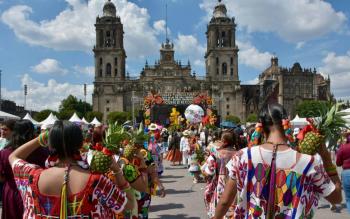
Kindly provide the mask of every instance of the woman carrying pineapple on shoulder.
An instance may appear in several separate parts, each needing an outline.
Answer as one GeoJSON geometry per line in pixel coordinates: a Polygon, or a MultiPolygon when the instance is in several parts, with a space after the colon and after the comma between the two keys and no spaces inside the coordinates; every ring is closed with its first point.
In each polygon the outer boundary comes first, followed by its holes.
{"type": "Polygon", "coordinates": [[[302,154],[292,149],[289,145],[283,129],[283,120],[287,119],[287,115],[285,110],[280,104],[273,104],[264,106],[259,116],[259,120],[266,140],[266,142],[255,147],[244,148],[237,153],[227,165],[229,172],[229,177],[222,195],[216,209],[214,218],[218,219],[223,217],[236,197],[237,204],[235,208],[235,218],[288,218],[292,219],[297,218],[312,218],[320,198],[323,197],[331,203],[336,204],[341,202],[341,185],[339,177],[331,160],[330,154],[322,141],[318,143],[318,155],[313,156],[306,154],[302,154]]]}

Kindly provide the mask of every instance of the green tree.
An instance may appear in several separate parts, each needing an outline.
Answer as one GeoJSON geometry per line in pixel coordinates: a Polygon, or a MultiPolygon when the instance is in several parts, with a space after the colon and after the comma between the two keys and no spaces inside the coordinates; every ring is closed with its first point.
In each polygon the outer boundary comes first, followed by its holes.
{"type": "Polygon", "coordinates": [[[319,110],[322,106],[327,105],[325,106],[330,107],[331,104],[330,103],[325,101],[309,100],[305,100],[298,104],[296,108],[296,113],[301,117],[308,118],[312,117],[316,117],[320,116],[320,114],[319,110]]]}
{"type": "Polygon", "coordinates": [[[34,118],[36,121],[40,122],[46,119],[50,114],[50,113],[54,113],[52,114],[57,115],[57,112],[49,109],[44,109],[46,110],[43,110],[35,114],[34,118]]]}
{"type": "Polygon", "coordinates": [[[117,123],[122,124],[129,120],[131,120],[131,113],[129,112],[119,112],[115,111],[117,112],[112,112],[108,114],[107,118],[108,122],[112,123],[119,122],[117,123]]]}
{"type": "Polygon", "coordinates": [[[87,112],[91,112],[92,111],[92,107],[91,104],[84,102],[86,101],[79,100],[74,96],[73,95],[69,95],[67,98],[62,100],[60,105],[59,108],[59,115],[60,119],[68,119],[72,116],[75,111],[79,117],[81,117],[86,116],[87,112]]]}
{"type": "Polygon", "coordinates": [[[248,116],[246,120],[246,122],[251,122],[251,123],[259,121],[258,120],[258,116],[255,114],[253,113],[249,115],[248,116]]]}
{"type": "Polygon", "coordinates": [[[228,115],[227,117],[226,115],[226,121],[230,121],[234,123],[235,124],[239,124],[240,122],[240,118],[236,116],[232,115],[228,115]]]}
{"type": "Polygon", "coordinates": [[[86,117],[87,121],[91,122],[95,116],[101,123],[103,118],[103,113],[95,111],[90,111],[91,112],[87,112],[85,119],[86,117]]]}

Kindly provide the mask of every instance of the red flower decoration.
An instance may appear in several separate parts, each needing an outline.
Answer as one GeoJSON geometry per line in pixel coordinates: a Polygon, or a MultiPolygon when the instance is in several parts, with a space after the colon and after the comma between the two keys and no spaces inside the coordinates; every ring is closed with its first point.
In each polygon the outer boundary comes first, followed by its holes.
{"type": "Polygon", "coordinates": [[[108,156],[114,155],[112,154],[114,153],[105,147],[102,149],[102,153],[108,156]]]}
{"type": "Polygon", "coordinates": [[[93,149],[98,151],[102,151],[103,147],[103,145],[99,143],[96,143],[94,147],[93,148],[93,149]]]}

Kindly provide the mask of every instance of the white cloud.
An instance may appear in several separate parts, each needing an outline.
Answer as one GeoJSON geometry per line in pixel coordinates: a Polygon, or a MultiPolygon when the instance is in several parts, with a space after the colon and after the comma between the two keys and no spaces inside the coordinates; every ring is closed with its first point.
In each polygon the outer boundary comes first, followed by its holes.
{"type": "Polygon", "coordinates": [[[46,74],[59,75],[63,75],[67,74],[68,70],[61,67],[60,64],[57,60],[48,58],[43,60],[38,65],[34,66],[31,67],[32,71],[37,72],[35,73],[46,74]]]}
{"type": "Polygon", "coordinates": [[[261,52],[249,42],[245,42],[237,41],[237,44],[240,50],[239,53],[238,57],[239,59],[239,63],[242,64],[252,67],[259,70],[264,70],[269,66],[272,55],[268,52],[261,52]]]}
{"type": "MultiPolygon", "coordinates": [[[[71,94],[75,96],[79,99],[85,100],[84,99],[83,85],[81,84],[59,83],[52,79],[47,82],[47,84],[41,83],[32,79],[27,73],[21,79],[22,88],[24,84],[28,84],[27,109],[39,111],[44,109],[48,109],[57,110],[62,100],[71,94]]],[[[24,103],[23,90],[7,90],[6,88],[2,88],[3,98],[15,101],[19,104],[24,103]]],[[[87,85],[87,102],[91,103],[92,101],[91,97],[93,90],[93,85],[87,85]]]]}
{"type": "MultiPolygon", "coordinates": [[[[68,6],[54,18],[50,20],[44,20],[37,22],[31,19],[30,16],[33,12],[32,8],[26,5],[16,5],[3,12],[1,16],[1,20],[10,27],[18,38],[31,45],[43,46],[57,50],[70,50],[90,52],[95,43],[95,35],[94,24],[97,15],[102,15],[102,9],[105,1],[97,0],[83,1],[85,0],[66,0],[68,6]]],[[[124,27],[125,48],[129,57],[136,58],[155,53],[159,46],[156,37],[157,31],[149,26],[150,18],[147,9],[139,7],[135,4],[126,0],[113,0],[116,6],[117,12],[117,16],[120,16],[124,27]]]]}
{"type": "MultiPolygon", "coordinates": [[[[228,14],[237,18],[238,25],[245,28],[249,32],[272,32],[277,33],[280,37],[286,41],[296,43],[310,40],[334,31],[341,31],[346,28],[345,26],[347,18],[343,12],[337,11],[333,8],[331,4],[322,0],[296,0],[292,1],[288,0],[263,0],[239,0],[229,1],[223,1],[226,5],[228,10],[228,14]]],[[[207,19],[212,16],[213,9],[216,3],[215,1],[209,0],[202,0],[200,7],[208,12],[207,19]]]]}
{"type": "Polygon", "coordinates": [[[254,79],[243,82],[242,83],[242,84],[247,85],[256,85],[259,81],[257,77],[255,78],[254,79]]]}
{"type": "Polygon", "coordinates": [[[85,74],[86,75],[92,77],[90,76],[94,76],[95,71],[95,67],[93,66],[83,66],[75,65],[73,68],[76,72],[85,74]]]}
{"type": "Polygon", "coordinates": [[[159,21],[155,21],[153,24],[153,27],[157,34],[165,34],[166,32],[166,28],[169,36],[171,33],[170,29],[167,27],[166,26],[166,21],[164,20],[157,20],[159,21]]]}
{"type": "Polygon", "coordinates": [[[319,68],[319,70],[324,76],[329,75],[331,80],[331,86],[332,90],[337,98],[345,98],[350,99],[350,89],[349,85],[350,75],[350,50],[344,55],[338,55],[337,57],[337,54],[333,52],[328,53],[322,61],[323,62],[323,66],[319,68]]]}
{"type": "Polygon", "coordinates": [[[175,51],[177,52],[183,56],[187,57],[197,66],[204,66],[204,58],[205,51],[206,49],[204,45],[200,44],[200,43],[196,37],[192,35],[188,35],[178,34],[177,38],[175,40],[175,51]]]}

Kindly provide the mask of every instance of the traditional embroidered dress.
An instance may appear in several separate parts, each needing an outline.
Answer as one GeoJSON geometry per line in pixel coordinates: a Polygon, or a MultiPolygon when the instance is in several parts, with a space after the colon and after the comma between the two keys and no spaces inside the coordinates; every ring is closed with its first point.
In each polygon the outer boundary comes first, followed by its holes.
{"type": "MultiPolygon", "coordinates": [[[[326,173],[322,163],[321,159],[318,155],[313,157],[302,153],[300,157],[296,162],[296,151],[289,149],[285,151],[278,151],[276,161],[275,202],[275,209],[274,218],[285,218],[289,219],[300,218],[312,218],[314,215],[314,209],[317,207],[320,197],[326,197],[336,188],[326,173]]],[[[230,177],[237,181],[237,205],[235,209],[235,218],[265,218],[266,210],[268,201],[269,185],[266,176],[270,170],[269,163],[272,157],[272,151],[264,149],[260,147],[244,148],[240,156],[236,155],[227,165],[230,177]]]]}
{"type": "MultiPolygon", "coordinates": [[[[122,211],[127,203],[127,199],[125,193],[119,190],[115,184],[106,177],[100,174],[91,174],[86,186],[85,189],[78,193],[68,195],[67,215],[71,218],[106,218],[104,219],[114,218],[114,215],[122,211]]],[[[14,173],[16,183],[19,190],[24,201],[24,213],[23,218],[27,219],[48,219],[59,218],[60,212],[60,196],[45,195],[40,193],[38,186],[38,181],[42,171],[45,170],[36,165],[31,164],[19,159],[20,160],[15,161],[12,168],[14,173]]]]}
{"type": "MultiPolygon", "coordinates": [[[[207,176],[207,184],[205,189],[204,200],[206,206],[207,212],[208,217],[210,218],[214,217],[216,207],[223,192],[228,178],[228,171],[226,165],[230,160],[236,151],[227,149],[217,150],[208,157],[205,163],[201,168],[204,175],[207,176]]],[[[231,207],[226,215],[226,219],[232,217],[233,213],[233,210],[231,207]]]]}

